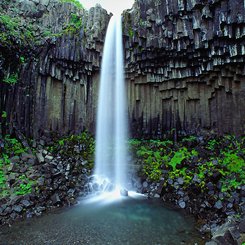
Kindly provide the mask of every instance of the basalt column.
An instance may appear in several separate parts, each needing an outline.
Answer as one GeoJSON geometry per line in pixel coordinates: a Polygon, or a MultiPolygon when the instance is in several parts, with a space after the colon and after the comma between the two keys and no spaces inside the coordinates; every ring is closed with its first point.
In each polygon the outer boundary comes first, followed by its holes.
{"type": "Polygon", "coordinates": [[[133,136],[160,136],[172,128],[190,133],[194,133],[201,130],[213,130],[219,133],[231,133],[242,134],[245,129],[245,67],[244,63],[245,47],[245,17],[244,1],[240,0],[200,1],[155,0],[143,1],[137,0],[132,10],[124,13],[124,29],[126,48],[126,72],[128,84],[130,122],[133,136]]]}

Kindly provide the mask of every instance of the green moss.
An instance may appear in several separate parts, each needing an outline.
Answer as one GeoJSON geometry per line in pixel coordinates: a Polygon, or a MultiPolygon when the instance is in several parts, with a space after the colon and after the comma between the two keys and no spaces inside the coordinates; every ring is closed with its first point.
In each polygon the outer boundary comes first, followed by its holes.
{"type": "Polygon", "coordinates": [[[131,149],[135,151],[137,159],[137,162],[142,164],[142,175],[153,181],[159,181],[162,176],[165,180],[165,185],[168,185],[167,180],[169,178],[175,182],[177,178],[181,177],[184,181],[182,188],[188,188],[190,184],[194,184],[201,189],[199,191],[206,191],[206,184],[215,178],[215,183],[220,182],[221,189],[223,192],[230,193],[245,184],[245,137],[237,138],[233,136],[225,136],[221,138],[213,137],[198,143],[197,137],[193,136],[182,139],[180,142],[173,143],[172,141],[146,140],[141,141],[137,140],[130,140],[131,149]],[[192,182],[193,178],[196,178],[195,182],[192,182]],[[196,144],[189,144],[189,142],[193,142],[196,144]]]}
{"type": "Polygon", "coordinates": [[[6,111],[2,111],[2,118],[7,118],[7,114],[6,111]]]}
{"type": "Polygon", "coordinates": [[[79,1],[80,0],[60,0],[61,3],[70,3],[74,4],[77,8],[81,9],[85,8],[83,6],[79,1]]]}
{"type": "Polygon", "coordinates": [[[129,27],[128,32],[128,36],[131,38],[133,38],[134,34],[134,32],[132,28],[133,27],[129,27]]]}
{"type": "Polygon", "coordinates": [[[3,82],[9,84],[11,84],[12,85],[17,83],[18,79],[18,73],[13,73],[15,74],[11,74],[8,76],[4,77],[3,82]]]}
{"type": "Polygon", "coordinates": [[[34,29],[32,24],[26,25],[27,26],[22,26],[21,21],[19,17],[12,17],[8,15],[4,14],[0,14],[0,26],[4,31],[0,33],[0,41],[2,45],[10,46],[12,45],[25,46],[36,42],[37,40],[34,36],[34,29]]]}
{"type": "Polygon", "coordinates": [[[17,181],[19,185],[14,188],[14,193],[17,195],[23,195],[30,194],[32,192],[32,188],[33,188],[35,182],[31,180],[28,178],[24,175],[24,174],[20,176],[17,180],[17,181]]]}
{"type": "Polygon", "coordinates": [[[188,142],[196,142],[197,141],[197,137],[195,136],[189,136],[182,139],[182,141],[183,143],[188,142]]]}
{"type": "Polygon", "coordinates": [[[212,150],[212,151],[215,150],[215,149],[218,145],[218,141],[216,139],[212,139],[210,140],[209,141],[207,147],[207,149],[212,150]]]}
{"type": "Polygon", "coordinates": [[[9,156],[13,156],[20,155],[23,153],[27,152],[28,149],[24,147],[23,146],[16,138],[10,137],[10,135],[6,135],[5,138],[4,152],[9,156]]]}
{"type": "MultiPolygon", "coordinates": [[[[14,170],[8,171],[11,162],[10,161],[10,157],[15,156],[19,156],[23,153],[27,153],[27,148],[23,147],[23,146],[20,141],[13,137],[10,137],[10,135],[6,135],[4,139],[4,149],[0,154],[0,198],[3,197],[8,196],[11,194],[20,195],[24,195],[32,192],[32,189],[35,184],[35,182],[34,181],[29,179],[25,174],[19,175],[19,172],[15,172],[14,170]],[[7,182],[8,177],[7,174],[13,175],[15,178],[13,186],[9,186],[7,182]]],[[[32,167],[28,166],[29,170],[32,167]]],[[[16,163],[14,164],[18,164],[20,163],[16,163]]]]}
{"type": "Polygon", "coordinates": [[[76,33],[78,31],[82,28],[82,21],[81,17],[77,15],[72,13],[71,16],[70,21],[65,27],[62,32],[62,34],[72,33],[76,33]]]}
{"type": "Polygon", "coordinates": [[[59,139],[51,146],[47,147],[49,151],[55,154],[59,154],[64,157],[81,157],[88,162],[88,167],[92,168],[93,166],[94,160],[95,142],[92,136],[86,131],[78,135],[73,135],[59,139]],[[78,151],[78,148],[75,147],[80,147],[78,151]]]}

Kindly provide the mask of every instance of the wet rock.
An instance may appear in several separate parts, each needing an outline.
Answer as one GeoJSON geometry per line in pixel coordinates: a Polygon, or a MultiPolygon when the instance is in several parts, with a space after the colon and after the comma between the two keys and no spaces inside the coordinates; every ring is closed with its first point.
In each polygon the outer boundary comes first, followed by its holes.
{"type": "Polygon", "coordinates": [[[18,213],[21,213],[23,209],[23,207],[19,205],[15,205],[14,207],[13,205],[13,210],[18,213]]]}
{"type": "Polygon", "coordinates": [[[121,189],[120,191],[120,195],[123,196],[128,196],[128,190],[124,189],[121,189]]]}
{"type": "Polygon", "coordinates": [[[12,157],[9,159],[11,163],[15,164],[13,163],[19,163],[20,162],[20,158],[17,156],[13,156],[15,157],[12,157]]]}
{"type": "Polygon", "coordinates": [[[37,153],[36,152],[36,156],[37,158],[39,163],[43,163],[44,162],[44,158],[41,152],[37,153]]]}
{"type": "Polygon", "coordinates": [[[31,206],[32,205],[30,201],[28,200],[22,200],[21,203],[23,206],[27,208],[31,206]]]}
{"type": "Polygon", "coordinates": [[[154,194],[154,198],[160,198],[160,195],[156,193],[154,194]]]}
{"type": "Polygon", "coordinates": [[[10,218],[13,220],[17,219],[18,216],[16,216],[18,215],[14,212],[10,214],[10,218]]]}
{"type": "Polygon", "coordinates": [[[168,178],[170,179],[168,179],[168,184],[172,185],[173,183],[173,179],[168,178]]]}
{"type": "Polygon", "coordinates": [[[219,200],[215,203],[214,207],[217,209],[222,209],[223,207],[222,201],[220,200],[219,200]]]}
{"type": "Polygon", "coordinates": [[[193,181],[198,183],[202,182],[201,181],[196,173],[193,178],[193,181]]]}
{"type": "Polygon", "coordinates": [[[186,205],[185,201],[181,200],[179,200],[178,203],[179,207],[183,209],[187,206],[186,205]]]}
{"type": "Polygon", "coordinates": [[[214,241],[208,241],[210,242],[206,242],[205,245],[219,245],[214,241]]]}
{"type": "Polygon", "coordinates": [[[147,188],[149,184],[148,183],[147,181],[144,181],[142,185],[144,187],[142,188],[147,188]]]}
{"type": "Polygon", "coordinates": [[[245,218],[243,218],[240,222],[238,226],[239,230],[241,233],[245,233],[245,218]]]}
{"type": "Polygon", "coordinates": [[[21,155],[21,159],[24,163],[25,162],[31,159],[32,160],[36,159],[34,158],[36,157],[31,154],[27,153],[22,153],[21,155]]]}
{"type": "Polygon", "coordinates": [[[183,185],[184,181],[183,178],[179,177],[177,180],[177,181],[179,185],[183,185]]]}
{"type": "Polygon", "coordinates": [[[214,189],[214,186],[212,182],[208,182],[206,185],[207,187],[210,191],[214,189]]]}
{"type": "Polygon", "coordinates": [[[53,160],[53,156],[47,155],[46,155],[44,159],[45,162],[49,163],[53,160]]]}
{"type": "Polygon", "coordinates": [[[55,194],[51,196],[52,203],[55,205],[59,204],[61,201],[59,196],[56,192],[55,194]]]}

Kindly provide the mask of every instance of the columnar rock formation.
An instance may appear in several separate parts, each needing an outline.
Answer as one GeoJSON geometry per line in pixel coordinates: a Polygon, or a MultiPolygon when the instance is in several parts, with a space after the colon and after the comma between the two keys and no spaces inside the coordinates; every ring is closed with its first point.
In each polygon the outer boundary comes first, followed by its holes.
{"type": "MultiPolygon", "coordinates": [[[[245,129],[245,68],[244,64],[245,46],[244,40],[245,30],[245,10],[244,1],[240,0],[143,0],[136,0],[133,9],[123,12],[124,26],[124,38],[126,69],[126,76],[128,85],[129,111],[129,118],[133,136],[161,136],[167,131],[173,129],[190,133],[202,130],[214,130],[220,133],[231,133],[242,134],[245,129]]],[[[18,10],[24,24],[31,21],[34,25],[36,34],[41,36],[39,45],[34,50],[29,62],[29,56],[21,71],[19,83],[13,87],[7,97],[6,108],[0,108],[7,111],[9,121],[28,135],[38,136],[47,130],[62,133],[77,132],[87,128],[94,132],[99,72],[106,28],[110,17],[105,10],[98,6],[88,11],[78,8],[72,4],[57,0],[24,0],[10,0],[18,10]],[[76,27],[77,15],[79,19],[78,30],[74,31],[69,30],[76,27]],[[51,33],[46,38],[42,35],[47,30],[51,33]]],[[[9,14],[14,14],[14,10],[6,10],[9,14]]]]}
{"type": "Polygon", "coordinates": [[[98,79],[105,33],[110,17],[105,10],[98,6],[87,11],[82,8],[77,8],[75,5],[57,0],[41,1],[27,0],[29,1],[17,1],[19,11],[23,21],[27,24],[28,18],[35,16],[34,24],[41,36],[48,29],[48,36],[41,40],[41,44],[37,47],[33,56],[28,58],[26,63],[23,67],[20,76],[20,81],[9,94],[6,109],[8,117],[14,121],[16,126],[27,135],[33,135],[36,137],[48,131],[58,132],[60,134],[66,134],[70,132],[80,132],[86,128],[92,131],[94,130],[96,109],[98,79]]]}
{"type": "Polygon", "coordinates": [[[129,91],[130,118],[134,133],[139,136],[146,135],[160,135],[173,128],[190,132],[195,132],[202,129],[212,129],[220,133],[243,133],[245,128],[245,68],[244,64],[245,52],[245,10],[244,1],[238,0],[215,0],[211,1],[189,0],[139,0],[134,3],[134,8],[124,14],[125,35],[127,35],[126,42],[126,53],[127,75],[129,91]]]}

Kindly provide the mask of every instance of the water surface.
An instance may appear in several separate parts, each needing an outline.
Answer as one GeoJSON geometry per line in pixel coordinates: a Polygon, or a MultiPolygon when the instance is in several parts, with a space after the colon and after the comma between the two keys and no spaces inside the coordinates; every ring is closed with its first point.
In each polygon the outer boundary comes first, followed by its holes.
{"type": "Polygon", "coordinates": [[[16,224],[9,228],[2,228],[0,232],[0,245],[9,245],[13,244],[20,245],[64,245],[79,244],[102,245],[157,245],[204,244],[194,226],[194,219],[179,212],[164,207],[162,203],[151,200],[140,200],[132,198],[127,198],[117,202],[102,204],[86,202],[83,201],[78,205],[74,207],[60,210],[43,216],[23,221],[16,224]]]}

